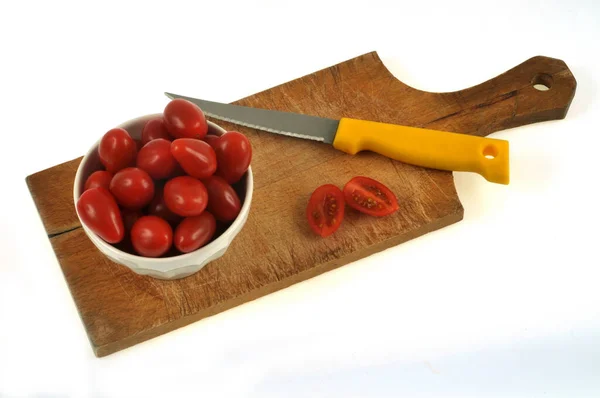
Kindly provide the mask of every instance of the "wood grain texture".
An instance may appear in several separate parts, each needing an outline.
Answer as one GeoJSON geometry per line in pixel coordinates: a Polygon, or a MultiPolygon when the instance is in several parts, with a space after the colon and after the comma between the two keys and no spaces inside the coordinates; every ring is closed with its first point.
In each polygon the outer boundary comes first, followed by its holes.
{"type": "MultiPolygon", "coordinates": [[[[97,357],[104,356],[275,291],[461,220],[463,209],[455,190],[452,173],[411,166],[371,153],[350,156],[323,144],[270,134],[214,120],[226,129],[240,131],[248,136],[254,149],[252,165],[255,177],[255,192],[248,221],[225,255],[190,277],[175,281],[164,281],[138,275],[104,257],[92,244],[79,226],[71,194],[73,181],[79,158],[29,176],[27,182],[97,357]],[[314,237],[304,219],[305,206],[312,191],[321,184],[332,183],[341,187],[355,175],[366,175],[382,181],[396,193],[401,204],[400,210],[392,216],[376,220],[349,210],[340,231],[326,239],[314,237]]],[[[302,113],[333,118],[348,117],[437,129],[484,136],[495,131],[541,121],[564,118],[575,92],[576,81],[563,61],[538,56],[485,83],[465,90],[449,93],[429,93],[414,89],[396,79],[372,52],[240,100],[236,104],[302,113]],[[541,92],[532,86],[543,81],[551,90],[541,92]]]]}

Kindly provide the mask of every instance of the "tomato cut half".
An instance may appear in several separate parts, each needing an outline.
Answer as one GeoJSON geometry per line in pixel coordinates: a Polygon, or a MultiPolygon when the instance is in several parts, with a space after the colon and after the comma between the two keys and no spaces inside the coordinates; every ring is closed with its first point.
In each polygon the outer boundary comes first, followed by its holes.
{"type": "Polygon", "coordinates": [[[312,230],[319,236],[326,237],[334,233],[339,228],[344,217],[345,206],[343,192],[336,186],[331,184],[327,184],[319,187],[312,193],[306,211],[309,224],[312,230]]]}
{"type": "Polygon", "coordinates": [[[386,216],[395,212],[399,208],[397,198],[391,190],[383,184],[373,179],[362,176],[358,176],[353,178],[345,185],[343,190],[346,203],[351,207],[363,213],[378,217],[386,216]]]}

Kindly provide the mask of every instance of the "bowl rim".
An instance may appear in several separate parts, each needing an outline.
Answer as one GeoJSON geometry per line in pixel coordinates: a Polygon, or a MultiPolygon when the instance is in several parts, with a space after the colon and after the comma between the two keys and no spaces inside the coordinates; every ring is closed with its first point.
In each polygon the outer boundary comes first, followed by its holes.
{"type": "MultiPolygon", "coordinates": [[[[250,165],[245,175],[246,181],[246,194],[242,206],[238,215],[232,223],[220,236],[201,248],[191,252],[168,257],[159,257],[157,258],[141,256],[129,253],[119,249],[105,241],[87,227],[82,221],[76,209],[76,204],[79,197],[84,192],[78,192],[78,186],[82,186],[83,170],[83,166],[85,162],[97,149],[101,141],[101,137],[92,146],[83,157],[77,169],[74,180],[73,189],[74,209],[82,228],[86,233],[91,234],[98,240],[105,250],[109,251],[111,255],[118,257],[126,261],[138,262],[142,261],[147,264],[163,264],[175,261],[182,261],[198,257],[203,255],[208,258],[217,251],[229,245],[230,242],[241,229],[239,226],[244,222],[245,214],[249,212],[253,194],[253,173],[250,165]],[[234,231],[233,237],[228,236],[234,231]]],[[[145,120],[149,120],[156,117],[162,117],[163,113],[156,113],[137,117],[124,122],[114,128],[118,128],[145,120]]],[[[207,120],[208,125],[218,131],[220,136],[228,131],[210,120],[207,120]]],[[[92,241],[95,246],[96,242],[92,241]]]]}

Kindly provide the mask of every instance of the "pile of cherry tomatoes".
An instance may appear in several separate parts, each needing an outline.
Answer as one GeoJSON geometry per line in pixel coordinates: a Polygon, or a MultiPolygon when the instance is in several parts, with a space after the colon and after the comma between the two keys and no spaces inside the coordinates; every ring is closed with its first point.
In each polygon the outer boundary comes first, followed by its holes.
{"type": "Polygon", "coordinates": [[[175,99],[168,103],[161,117],[148,121],[143,128],[141,140],[134,140],[124,128],[114,128],[104,134],[98,148],[98,155],[104,169],[93,172],[86,180],[83,192],[75,206],[83,223],[105,241],[125,251],[146,257],[163,257],[192,252],[207,244],[229,225],[240,213],[243,190],[243,178],[251,162],[252,150],[249,140],[241,133],[232,131],[219,136],[209,134],[205,115],[197,105],[182,99],[175,99]]]}

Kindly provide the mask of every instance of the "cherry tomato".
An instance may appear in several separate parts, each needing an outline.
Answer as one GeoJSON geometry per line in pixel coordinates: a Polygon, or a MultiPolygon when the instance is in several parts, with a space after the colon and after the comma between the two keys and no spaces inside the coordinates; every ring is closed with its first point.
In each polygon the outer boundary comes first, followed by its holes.
{"type": "Polygon", "coordinates": [[[141,169],[134,167],[130,167],[119,171],[114,176],[110,184],[110,190],[120,205],[126,208],[133,209],[140,209],[149,203],[152,199],[154,195],[154,183],[148,173],[141,169]]]}
{"type": "Polygon", "coordinates": [[[128,166],[132,166],[135,162],[137,151],[136,143],[131,137],[127,131],[121,128],[114,128],[105,133],[101,140],[98,148],[98,152],[101,163],[103,164],[107,171],[114,173],[128,166]]]}
{"type": "Polygon", "coordinates": [[[184,217],[196,216],[201,214],[206,208],[208,200],[208,194],[206,189],[202,182],[190,176],[180,176],[170,180],[165,184],[164,191],[164,200],[168,208],[174,213],[184,217]]]}
{"type": "Polygon", "coordinates": [[[219,140],[220,137],[216,135],[211,134],[207,134],[203,139],[203,141],[205,141],[207,143],[214,149],[216,148],[216,144],[219,140]]]}
{"type": "Polygon", "coordinates": [[[207,208],[215,217],[218,221],[232,221],[238,216],[241,206],[240,200],[235,190],[222,178],[218,176],[212,176],[203,180],[203,181],[208,193],[208,204],[207,208]]]}
{"type": "Polygon", "coordinates": [[[205,211],[198,216],[188,217],[181,221],[175,230],[174,239],[174,245],[180,252],[187,253],[191,252],[205,245],[214,235],[216,228],[216,221],[213,215],[209,211],[205,211]]]}
{"type": "Polygon", "coordinates": [[[164,119],[161,117],[149,120],[144,126],[141,136],[141,140],[142,146],[146,145],[149,142],[156,139],[165,139],[170,141],[171,137],[168,132],[164,124],[164,119]]]}
{"type": "Polygon", "coordinates": [[[240,180],[250,165],[252,156],[252,149],[249,141],[246,136],[238,132],[232,131],[224,134],[214,144],[217,157],[218,168],[216,174],[223,177],[228,183],[232,184],[240,180]]]}
{"type": "Polygon", "coordinates": [[[158,186],[155,190],[155,195],[154,197],[148,206],[147,210],[150,215],[154,215],[160,217],[164,219],[172,225],[176,225],[177,223],[181,221],[182,217],[172,212],[166,205],[164,199],[164,186],[158,186]]]}
{"type": "Polygon", "coordinates": [[[163,113],[164,125],[172,137],[177,138],[193,138],[200,139],[204,138],[208,130],[208,125],[203,111],[196,105],[189,101],[182,99],[174,99],[169,102],[165,108],[163,113]]]}
{"type": "Polygon", "coordinates": [[[142,212],[138,210],[133,210],[125,208],[121,210],[121,213],[125,229],[126,234],[131,231],[132,228],[136,221],[143,216],[142,212]]]}
{"type": "Polygon", "coordinates": [[[319,187],[312,193],[306,211],[309,225],[314,232],[322,237],[326,237],[334,233],[340,226],[344,217],[345,208],[343,192],[336,186],[331,184],[327,184],[319,187]]]}
{"type": "Polygon", "coordinates": [[[112,180],[113,174],[107,171],[101,170],[92,173],[87,179],[84,186],[84,191],[93,188],[102,187],[108,190],[109,189],[110,181],[112,180]]]}
{"type": "Polygon", "coordinates": [[[171,141],[160,138],[148,142],[140,151],[137,156],[136,166],[145,171],[154,179],[163,179],[169,177],[175,170],[177,163],[171,152],[171,141]]]}
{"type": "Polygon", "coordinates": [[[79,198],[76,205],[77,212],[83,223],[87,227],[105,241],[112,244],[120,242],[124,236],[124,227],[122,218],[116,201],[109,191],[101,187],[87,189],[79,198]]]}
{"type": "Polygon", "coordinates": [[[172,155],[187,174],[198,179],[202,179],[213,175],[217,168],[217,161],[215,152],[211,146],[204,141],[187,138],[175,139],[171,144],[170,149],[172,155]]]}
{"type": "Polygon", "coordinates": [[[379,217],[388,215],[394,212],[399,208],[396,196],[390,189],[383,184],[371,178],[358,176],[351,179],[344,187],[344,196],[347,204],[351,207],[359,211],[370,215],[379,217]]]}
{"type": "Polygon", "coordinates": [[[159,257],[167,252],[171,248],[173,240],[173,232],[171,226],[165,220],[156,216],[151,215],[144,216],[137,220],[133,226],[131,232],[131,241],[136,252],[141,255],[147,257],[159,257]]]}

